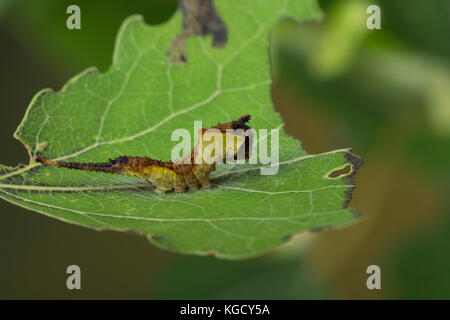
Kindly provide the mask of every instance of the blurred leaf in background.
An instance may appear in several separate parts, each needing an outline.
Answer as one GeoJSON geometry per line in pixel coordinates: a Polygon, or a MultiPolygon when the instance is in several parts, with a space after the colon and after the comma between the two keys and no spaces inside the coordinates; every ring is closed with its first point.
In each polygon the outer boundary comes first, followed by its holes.
{"type": "MultiPolygon", "coordinates": [[[[432,233],[420,236],[384,258],[388,261],[388,267],[391,268],[390,272],[394,275],[391,280],[395,283],[391,298],[416,299],[450,299],[450,276],[447,274],[450,269],[450,257],[449,253],[450,233],[450,220],[447,216],[446,220],[435,226],[432,233]]],[[[449,212],[450,208],[445,212],[449,212]]]]}
{"type": "Polygon", "coordinates": [[[71,77],[90,66],[96,66],[103,73],[111,64],[114,45],[117,32],[124,19],[133,14],[141,14],[148,24],[159,24],[167,20],[175,12],[177,5],[177,0],[160,0],[146,1],[138,0],[114,1],[98,0],[94,1],[84,0],[60,0],[56,1],[48,0],[39,0],[31,2],[26,0],[14,0],[9,3],[9,14],[8,21],[15,30],[26,46],[31,50],[35,50],[47,67],[52,69],[56,67],[63,79],[71,77]],[[66,12],[67,7],[71,5],[78,5],[81,10],[81,30],[69,30],[66,26],[66,20],[69,16],[66,12]]]}
{"type": "MultiPolygon", "coordinates": [[[[295,136],[301,136],[307,151],[317,151],[349,144],[364,155],[366,165],[355,182],[361,189],[356,190],[352,205],[363,209],[369,219],[349,230],[328,233],[321,238],[311,251],[311,263],[327,282],[334,284],[344,298],[374,298],[379,296],[400,298],[413,295],[413,287],[424,298],[433,285],[421,287],[422,281],[406,275],[421,274],[414,271],[414,260],[407,265],[405,256],[399,265],[394,262],[411,240],[431,233],[448,212],[448,199],[445,195],[448,190],[450,154],[448,129],[450,104],[449,59],[445,30],[450,30],[448,16],[450,2],[436,1],[433,6],[410,0],[406,6],[402,1],[370,2],[381,6],[382,30],[365,30],[366,8],[369,2],[348,0],[344,1],[321,1],[327,17],[322,24],[300,26],[289,23],[282,24],[275,34],[277,44],[274,49],[278,82],[275,86],[275,93],[281,113],[290,113],[286,120],[286,130],[295,136]],[[371,264],[379,264],[385,272],[385,286],[381,293],[371,292],[365,287],[365,268],[371,264]],[[404,272],[402,283],[395,281],[404,272]],[[404,25],[409,25],[406,37],[404,25]],[[408,289],[401,288],[408,282],[408,289]],[[392,264],[398,265],[394,272],[392,264]],[[317,138],[319,130],[323,136],[317,138]]],[[[428,270],[441,270],[445,262],[434,259],[428,270]]],[[[450,283],[449,275],[441,275],[442,282],[450,283]]],[[[450,233],[449,229],[439,228],[437,232],[450,233]]]]}
{"type": "Polygon", "coordinates": [[[161,273],[156,284],[151,285],[153,289],[149,297],[159,299],[299,299],[324,299],[332,296],[324,284],[319,282],[302,261],[302,253],[309,248],[309,244],[313,241],[315,235],[306,233],[298,237],[293,244],[268,256],[242,261],[238,263],[230,261],[221,261],[211,258],[200,259],[193,257],[177,257],[173,264],[161,273]]]}

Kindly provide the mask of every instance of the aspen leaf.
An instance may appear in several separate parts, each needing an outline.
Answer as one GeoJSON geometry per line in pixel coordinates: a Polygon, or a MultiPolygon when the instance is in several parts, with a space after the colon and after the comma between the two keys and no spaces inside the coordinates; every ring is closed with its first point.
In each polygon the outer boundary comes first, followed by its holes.
{"type": "Polygon", "coordinates": [[[179,11],[166,23],[156,26],[147,26],[141,16],[132,16],[125,20],[118,33],[111,67],[103,74],[92,68],[74,77],[59,92],[44,89],[34,97],[15,135],[26,147],[30,155],[30,164],[18,168],[0,167],[0,197],[17,205],[63,221],[97,229],[132,230],[147,236],[155,245],[177,252],[202,255],[213,254],[221,258],[238,259],[259,255],[283,244],[294,234],[308,230],[347,225],[356,219],[355,211],[347,208],[353,186],[353,177],[362,161],[345,148],[311,156],[302,149],[300,142],[283,132],[281,117],[274,110],[270,95],[271,79],[269,49],[269,32],[280,19],[290,17],[300,20],[320,19],[321,13],[314,0],[259,1],[218,0],[214,3],[216,12],[226,27],[226,34],[190,35],[177,44],[173,42],[183,31],[183,14],[179,11]],[[169,160],[175,143],[170,140],[171,131],[184,127],[194,136],[193,120],[201,120],[205,129],[220,122],[235,120],[244,113],[252,114],[251,128],[268,130],[267,138],[270,146],[270,129],[280,128],[279,169],[276,175],[260,175],[261,164],[220,165],[211,176],[212,189],[156,195],[149,184],[139,178],[42,166],[33,159],[37,155],[50,159],[83,162],[103,162],[120,155],[141,156],[169,160]],[[171,60],[178,52],[183,59],[174,64],[171,60]]]}

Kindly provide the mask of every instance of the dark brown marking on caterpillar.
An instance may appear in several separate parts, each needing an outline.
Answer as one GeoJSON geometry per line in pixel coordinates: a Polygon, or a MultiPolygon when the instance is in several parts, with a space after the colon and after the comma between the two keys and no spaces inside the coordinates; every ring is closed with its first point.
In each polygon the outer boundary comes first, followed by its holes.
{"type": "MultiPolygon", "coordinates": [[[[80,170],[110,173],[131,176],[136,176],[144,179],[156,187],[156,192],[163,193],[173,190],[176,192],[184,192],[186,188],[193,190],[198,189],[199,185],[203,188],[210,188],[209,174],[215,170],[216,163],[227,156],[222,154],[222,159],[216,158],[217,162],[209,163],[203,160],[200,164],[195,161],[196,151],[200,144],[198,142],[188,157],[175,161],[164,161],[153,159],[147,157],[129,156],[121,156],[104,163],[85,163],[56,161],[47,159],[37,156],[34,160],[45,165],[80,170]]],[[[237,158],[239,148],[245,147],[245,159],[249,159],[249,154],[251,149],[249,136],[244,133],[251,129],[246,123],[250,121],[251,115],[247,114],[240,117],[239,120],[223,124],[218,124],[210,128],[223,134],[227,134],[228,130],[239,130],[245,134],[241,137],[241,143],[239,146],[233,145],[234,151],[234,158],[237,158]]],[[[209,130],[203,129],[198,140],[203,139],[205,134],[209,130]]],[[[239,131],[237,131],[235,136],[239,136],[239,131]]]]}

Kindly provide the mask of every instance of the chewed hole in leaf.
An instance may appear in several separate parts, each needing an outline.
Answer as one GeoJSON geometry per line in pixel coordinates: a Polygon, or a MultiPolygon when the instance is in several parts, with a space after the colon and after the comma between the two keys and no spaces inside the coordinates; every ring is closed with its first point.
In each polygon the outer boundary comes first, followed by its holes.
{"type": "Polygon", "coordinates": [[[212,0],[179,0],[179,7],[183,15],[183,32],[177,35],[175,39],[171,42],[169,50],[169,58],[171,63],[179,65],[186,63],[188,60],[185,50],[185,43],[188,38],[194,35],[206,36],[211,34],[213,37],[212,46],[219,48],[223,48],[228,40],[227,29],[226,25],[221,18],[213,4],[212,0]]]}
{"type": "Polygon", "coordinates": [[[346,176],[352,173],[353,171],[353,165],[349,164],[348,164],[342,168],[336,169],[331,172],[327,175],[327,178],[332,179],[336,179],[341,177],[346,176]]]}

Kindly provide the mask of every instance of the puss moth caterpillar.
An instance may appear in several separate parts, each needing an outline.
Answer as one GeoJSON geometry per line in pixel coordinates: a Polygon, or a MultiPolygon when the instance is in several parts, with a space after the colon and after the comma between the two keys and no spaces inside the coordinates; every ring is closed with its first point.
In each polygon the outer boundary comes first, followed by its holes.
{"type": "Polygon", "coordinates": [[[184,192],[187,187],[191,190],[198,189],[199,185],[203,188],[210,188],[209,174],[214,171],[217,163],[222,163],[232,156],[235,160],[238,155],[243,154],[247,160],[251,149],[248,129],[252,129],[246,124],[252,117],[248,114],[244,114],[239,120],[213,126],[210,130],[201,129],[198,142],[188,156],[176,161],[161,161],[146,157],[128,156],[121,156],[104,163],[86,163],[55,161],[36,156],[35,160],[45,165],[81,170],[111,173],[143,178],[156,187],[155,192],[164,193],[169,191],[184,192]],[[222,142],[222,150],[213,147],[220,137],[222,142]],[[226,139],[231,139],[232,144],[227,146],[226,139]]]}

